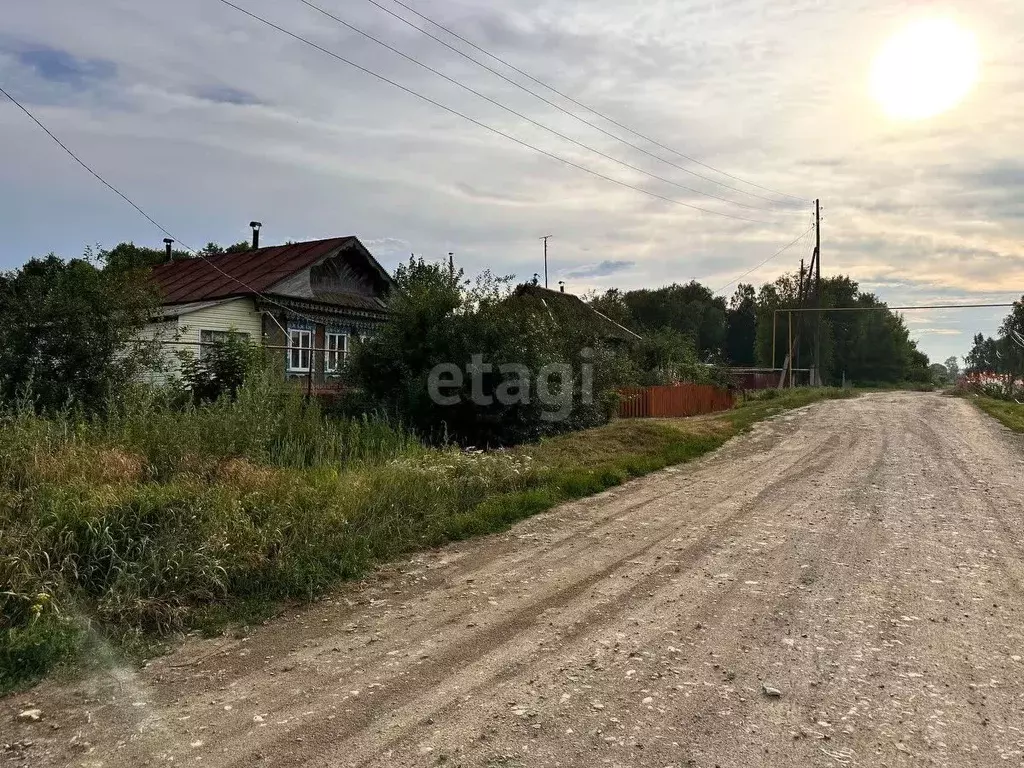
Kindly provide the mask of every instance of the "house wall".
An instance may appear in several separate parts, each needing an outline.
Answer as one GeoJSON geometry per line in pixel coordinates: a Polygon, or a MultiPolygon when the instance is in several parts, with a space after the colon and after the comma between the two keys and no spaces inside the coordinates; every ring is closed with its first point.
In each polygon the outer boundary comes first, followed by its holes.
{"type": "MultiPolygon", "coordinates": [[[[313,335],[312,342],[314,350],[312,356],[313,367],[312,380],[314,387],[334,378],[326,374],[325,367],[327,333],[340,333],[348,335],[348,348],[350,355],[359,338],[372,335],[384,321],[358,316],[346,317],[342,315],[327,317],[313,313],[306,319],[295,317],[289,318],[285,312],[278,312],[271,309],[262,314],[264,346],[271,347],[288,347],[288,338],[281,328],[310,330],[313,335]]],[[[268,351],[268,359],[289,377],[305,380],[310,374],[288,370],[288,353],[281,348],[268,351]]]]}
{"type": "Polygon", "coordinates": [[[158,367],[143,372],[140,377],[143,382],[154,385],[163,385],[176,376],[180,371],[180,366],[175,355],[173,354],[174,348],[165,343],[175,339],[177,332],[177,320],[166,321],[168,322],[152,323],[145,326],[138,336],[144,342],[156,341],[165,342],[158,348],[157,353],[161,361],[158,367]]]}
{"type": "Polygon", "coordinates": [[[177,352],[186,350],[197,356],[199,351],[200,334],[202,330],[227,331],[248,334],[251,342],[258,344],[263,343],[263,323],[261,314],[255,310],[254,300],[247,298],[239,298],[189,313],[174,320],[147,325],[142,331],[142,338],[146,340],[157,339],[164,342],[160,370],[149,371],[147,382],[160,385],[180,376],[181,367],[177,352]]]}

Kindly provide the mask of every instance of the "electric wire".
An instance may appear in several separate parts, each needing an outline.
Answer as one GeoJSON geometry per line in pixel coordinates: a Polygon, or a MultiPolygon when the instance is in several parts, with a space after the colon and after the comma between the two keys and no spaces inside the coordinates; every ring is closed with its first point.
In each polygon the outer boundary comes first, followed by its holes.
{"type": "Polygon", "coordinates": [[[177,243],[193,256],[202,260],[223,276],[235,282],[268,303],[275,305],[300,318],[311,321],[310,318],[256,290],[239,278],[232,275],[221,268],[201,252],[193,249],[179,239],[132,200],[86,163],[45,125],[26,107],[0,85],[0,92],[27,116],[79,165],[168,237],[177,243]]]}
{"type": "MultiPolygon", "coordinates": [[[[768,197],[739,188],[698,173],[678,164],[627,140],[536,92],[465,52],[441,38],[418,26],[375,0],[366,1],[405,24],[508,83],[578,121],[635,150],[695,177],[740,193],[746,195],[758,198],[777,205],[783,205],[782,201],[773,200],[768,197]]],[[[778,213],[791,213],[791,209],[778,209],[778,213]]],[[[742,206],[743,204],[731,200],[727,201],[742,206]]],[[[701,192],[717,199],[723,198],[701,192]]],[[[298,0],[308,5],[313,6],[305,0],[298,0]]],[[[441,26],[452,35],[459,36],[441,26]]]]}
{"type": "Polygon", "coordinates": [[[814,230],[813,224],[809,229],[802,233],[799,237],[752,268],[738,277],[727,283],[714,293],[720,294],[726,289],[739,282],[743,279],[775,259],[796,245],[805,238],[808,234],[814,230]]]}
{"type": "MultiPolygon", "coordinates": [[[[524,77],[596,116],[654,145],[688,161],[737,181],[773,194],[806,203],[812,202],[805,198],[788,194],[772,188],[751,182],[710,165],[670,147],[623,124],[533,76],[502,58],[488,51],[452,30],[399,0],[391,0],[396,4],[483,54],[489,58],[500,63],[524,77]]],[[[367,0],[376,6],[475,62],[483,66],[480,62],[428,33],[397,14],[381,5],[377,0],[367,0]]],[[[742,193],[762,197],[705,177],[700,177],[742,193]]],[[[557,108],[582,120],[572,113],[555,104],[551,104],[557,108]]],[[[621,141],[625,141],[613,134],[608,134],[621,141]]],[[[694,173],[682,167],[685,172],[694,173]]],[[[538,98],[542,97],[534,93],[538,98]]]]}
{"type": "MultiPolygon", "coordinates": [[[[702,195],[725,203],[748,209],[776,214],[792,214],[798,212],[791,209],[774,209],[766,207],[746,204],[687,186],[644,169],[606,153],[538,121],[475,89],[408,54],[308,0],[297,1],[356,33],[454,85],[523,120],[539,128],[594,154],[662,182],[697,195],[702,195]]],[[[644,152],[639,146],[634,148],[644,152]]]]}
{"type": "Polygon", "coordinates": [[[745,222],[773,226],[772,222],[740,216],[705,208],[657,193],[615,178],[538,147],[433,99],[413,89],[353,61],[228,0],[215,0],[289,37],[312,47],[331,57],[376,79],[497,135],[532,151],[601,179],[666,202],[695,210],[704,213],[745,222]]]}

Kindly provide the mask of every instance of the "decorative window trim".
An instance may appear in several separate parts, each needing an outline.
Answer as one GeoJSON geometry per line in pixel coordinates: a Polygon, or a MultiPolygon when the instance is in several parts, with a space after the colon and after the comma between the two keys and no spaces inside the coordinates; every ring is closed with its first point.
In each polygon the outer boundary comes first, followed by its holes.
{"type": "Polygon", "coordinates": [[[288,324],[287,353],[286,364],[288,373],[307,373],[311,372],[314,329],[299,327],[288,324]]]}
{"type": "Polygon", "coordinates": [[[346,331],[328,330],[325,335],[325,373],[337,373],[344,367],[349,355],[349,342],[350,334],[346,331]]]}

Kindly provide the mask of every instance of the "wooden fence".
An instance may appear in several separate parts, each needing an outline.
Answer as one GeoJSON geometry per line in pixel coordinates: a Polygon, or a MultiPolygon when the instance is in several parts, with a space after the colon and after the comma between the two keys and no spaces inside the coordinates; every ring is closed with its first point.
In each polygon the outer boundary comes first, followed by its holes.
{"type": "Polygon", "coordinates": [[[727,390],[709,385],[680,384],[668,386],[632,387],[619,389],[620,400],[618,414],[620,418],[681,417],[693,416],[731,409],[735,402],[734,396],[727,390]]]}

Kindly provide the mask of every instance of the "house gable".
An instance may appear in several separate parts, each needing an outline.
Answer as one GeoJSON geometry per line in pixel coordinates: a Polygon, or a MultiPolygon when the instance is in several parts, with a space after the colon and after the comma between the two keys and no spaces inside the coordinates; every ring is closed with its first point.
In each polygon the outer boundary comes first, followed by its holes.
{"type": "Polygon", "coordinates": [[[385,308],[382,298],[387,296],[393,286],[393,281],[365,248],[353,237],[333,251],[292,275],[269,287],[267,292],[278,296],[316,301],[331,304],[354,305],[360,308],[381,310],[385,308]],[[363,300],[351,302],[347,298],[363,300]],[[367,298],[375,301],[365,302],[367,298]]]}
{"type": "Polygon", "coordinates": [[[373,309],[384,312],[384,302],[393,285],[392,279],[355,236],[283,245],[236,253],[228,253],[170,262],[153,268],[151,278],[161,295],[163,306],[213,301],[242,296],[255,297],[266,294],[331,305],[347,306],[345,296],[374,298],[373,309]]]}

